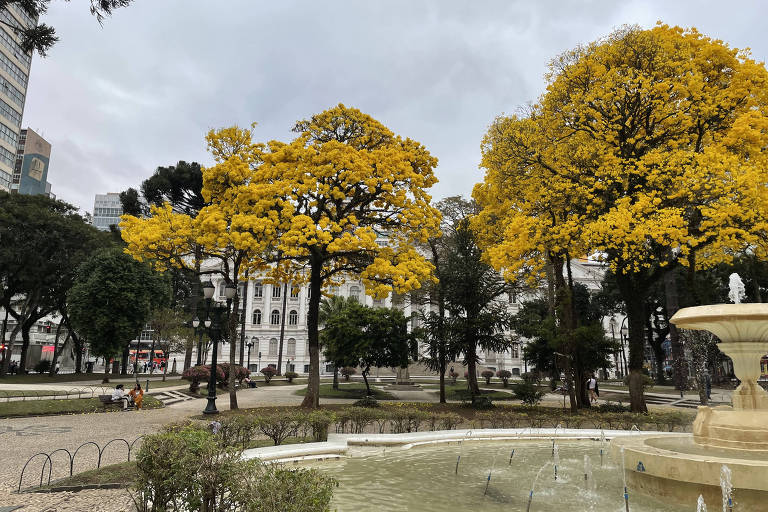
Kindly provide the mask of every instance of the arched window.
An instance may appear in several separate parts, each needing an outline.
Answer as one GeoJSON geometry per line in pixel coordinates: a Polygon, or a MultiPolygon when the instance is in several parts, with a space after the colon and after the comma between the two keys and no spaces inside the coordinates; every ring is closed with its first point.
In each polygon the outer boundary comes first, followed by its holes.
{"type": "Polygon", "coordinates": [[[260,325],[262,322],[262,314],[260,309],[257,309],[253,311],[252,321],[253,325],[260,325]]]}
{"type": "Polygon", "coordinates": [[[296,340],[293,338],[289,338],[287,342],[287,356],[295,357],[296,353],[296,340]]]}
{"type": "Polygon", "coordinates": [[[218,287],[218,293],[219,297],[225,297],[225,294],[226,284],[224,281],[220,281],[218,287]]]}
{"type": "Polygon", "coordinates": [[[520,345],[517,343],[513,343],[511,346],[511,357],[514,358],[518,358],[520,357],[520,353],[519,349],[520,345]]]}
{"type": "Polygon", "coordinates": [[[270,319],[270,323],[273,325],[279,325],[280,323],[280,311],[276,309],[272,311],[270,319]]]}
{"type": "Polygon", "coordinates": [[[297,325],[298,323],[298,312],[295,310],[291,310],[289,314],[289,325],[297,325]]]}
{"type": "Polygon", "coordinates": [[[259,339],[256,337],[252,337],[251,341],[253,345],[252,344],[251,351],[257,355],[260,349],[259,344],[259,339]]]}
{"type": "Polygon", "coordinates": [[[273,284],[272,287],[272,298],[280,298],[281,296],[281,286],[278,284],[273,284]]]}
{"type": "Polygon", "coordinates": [[[253,285],[254,289],[254,298],[258,299],[263,297],[263,285],[261,281],[255,281],[253,285]]]}
{"type": "Polygon", "coordinates": [[[271,356],[276,356],[278,351],[278,340],[275,338],[271,338],[269,342],[269,350],[268,355],[271,356]]]}
{"type": "Polygon", "coordinates": [[[360,301],[360,288],[357,286],[350,286],[349,298],[358,302],[360,301]]]}

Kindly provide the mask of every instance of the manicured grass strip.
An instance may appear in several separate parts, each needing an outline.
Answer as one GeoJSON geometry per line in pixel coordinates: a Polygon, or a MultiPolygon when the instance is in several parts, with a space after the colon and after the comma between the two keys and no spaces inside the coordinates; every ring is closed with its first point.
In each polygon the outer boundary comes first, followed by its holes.
{"type": "MultiPolygon", "coordinates": [[[[71,373],[69,374],[57,374],[53,376],[46,374],[7,375],[0,378],[0,383],[13,384],[43,384],[47,383],[64,384],[72,382],[75,383],[83,381],[101,381],[105,375],[104,373],[83,373],[79,374],[71,373]]],[[[110,382],[105,385],[135,381],[134,375],[115,375],[109,374],[110,382]]],[[[154,373],[150,378],[148,374],[139,374],[139,378],[140,382],[145,382],[148,377],[154,383],[156,378],[159,381],[162,377],[162,373],[154,373]]],[[[175,386],[186,382],[181,380],[179,375],[172,375],[168,374],[166,382],[175,381],[175,386]]]]}
{"type": "MultiPolygon", "coordinates": [[[[366,388],[364,383],[349,383],[341,384],[340,382],[338,390],[334,390],[331,384],[320,384],[320,398],[362,399],[366,397],[366,388]]],[[[373,395],[377,400],[392,400],[397,398],[390,393],[386,392],[374,387],[370,387],[373,395]]],[[[294,392],[295,395],[302,396],[306,395],[306,388],[302,388],[294,392]]]]}
{"type": "MultiPolygon", "coordinates": [[[[51,415],[76,414],[113,411],[118,410],[117,406],[104,407],[97,397],[87,399],[74,399],[68,400],[56,399],[34,400],[4,402],[0,403],[0,418],[51,415]]],[[[145,395],[143,403],[143,409],[150,409],[162,407],[162,402],[149,395],[145,395]]]]}
{"type": "Polygon", "coordinates": [[[102,468],[87,471],[65,478],[52,482],[50,486],[45,486],[41,489],[52,488],[90,486],[94,486],[110,484],[119,484],[127,486],[134,484],[137,480],[138,474],[135,461],[131,461],[110,465],[100,467],[102,468]]]}

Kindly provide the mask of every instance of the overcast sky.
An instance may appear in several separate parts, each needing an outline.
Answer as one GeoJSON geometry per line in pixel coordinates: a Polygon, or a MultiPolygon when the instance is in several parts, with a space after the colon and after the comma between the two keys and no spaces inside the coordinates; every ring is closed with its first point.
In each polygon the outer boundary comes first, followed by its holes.
{"type": "Polygon", "coordinates": [[[400,134],[422,142],[439,161],[433,197],[471,193],[473,184],[481,179],[479,145],[489,123],[501,113],[512,113],[541,94],[547,62],[562,51],[605,35],[624,23],[651,27],[657,21],[697,28],[738,48],[750,47],[758,61],[768,56],[768,1],[677,0],[641,1],[616,0],[384,1],[138,0],[129,8],[119,10],[101,27],[88,12],[86,1],[54,1],[43,21],[54,26],[61,40],[45,59],[34,57],[23,123],[42,134],[53,146],[48,178],[57,197],[92,212],[94,195],[136,187],[160,165],[170,165],[182,159],[210,165],[203,138],[208,129],[257,121],[256,138],[290,140],[293,123],[341,102],[359,108],[400,134]]]}

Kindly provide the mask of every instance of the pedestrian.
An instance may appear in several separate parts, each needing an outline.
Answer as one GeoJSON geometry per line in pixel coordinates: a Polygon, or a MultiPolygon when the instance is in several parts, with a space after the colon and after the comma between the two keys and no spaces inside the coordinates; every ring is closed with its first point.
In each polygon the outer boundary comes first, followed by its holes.
{"type": "Polygon", "coordinates": [[[597,398],[596,391],[597,381],[593,373],[589,379],[588,379],[587,383],[589,391],[590,403],[597,402],[597,398]]]}
{"type": "Polygon", "coordinates": [[[137,410],[140,410],[142,406],[144,393],[142,387],[137,381],[135,387],[131,390],[129,394],[137,410]]]}
{"type": "Polygon", "coordinates": [[[128,411],[128,405],[129,397],[124,391],[124,384],[118,384],[113,392],[112,397],[113,402],[119,401],[123,401],[123,411],[128,411]]]}

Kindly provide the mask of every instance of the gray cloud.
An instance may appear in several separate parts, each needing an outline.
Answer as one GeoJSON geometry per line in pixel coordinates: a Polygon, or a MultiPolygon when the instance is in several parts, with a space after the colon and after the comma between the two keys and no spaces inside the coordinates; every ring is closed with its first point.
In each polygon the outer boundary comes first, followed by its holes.
{"type": "Polygon", "coordinates": [[[481,179],[479,145],[488,124],[500,113],[512,112],[541,95],[547,62],[562,51],[599,37],[628,22],[651,27],[657,20],[697,28],[737,47],[751,47],[756,58],[763,60],[768,52],[768,41],[763,22],[768,10],[759,0],[749,1],[535,1],[334,1],[324,2],[228,0],[137,0],[134,6],[118,12],[101,27],[79,3],[53,2],[45,21],[55,26],[61,39],[47,59],[34,58],[23,124],[40,131],[53,145],[49,179],[57,196],[91,211],[94,194],[134,187],[157,167],[184,159],[209,163],[202,136],[211,128],[257,121],[259,139],[290,139],[292,123],[340,102],[360,108],[400,134],[421,141],[440,161],[434,197],[470,193],[473,184],[481,179]]]}

